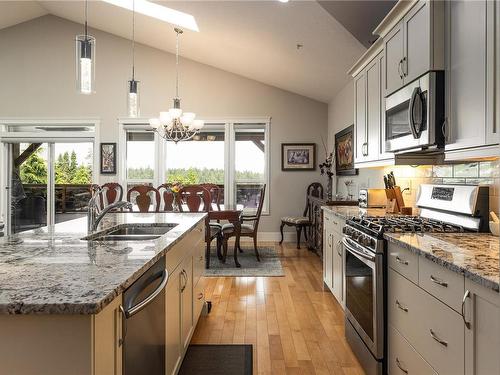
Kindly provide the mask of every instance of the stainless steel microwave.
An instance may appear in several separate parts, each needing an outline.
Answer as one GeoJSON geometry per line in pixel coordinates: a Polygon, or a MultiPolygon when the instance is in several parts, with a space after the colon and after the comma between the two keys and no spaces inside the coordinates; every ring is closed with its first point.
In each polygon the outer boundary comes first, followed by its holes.
{"type": "Polygon", "coordinates": [[[386,151],[396,153],[429,151],[444,148],[445,141],[444,132],[445,95],[444,76],[444,71],[436,71],[427,73],[386,98],[385,115],[385,141],[386,151]]]}

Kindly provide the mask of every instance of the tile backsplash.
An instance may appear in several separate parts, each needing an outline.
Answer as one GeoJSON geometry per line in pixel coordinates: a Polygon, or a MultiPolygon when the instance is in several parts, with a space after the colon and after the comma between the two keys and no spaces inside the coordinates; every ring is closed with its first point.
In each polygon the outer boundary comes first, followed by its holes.
{"type": "Polygon", "coordinates": [[[337,193],[341,196],[345,196],[349,193],[345,181],[354,181],[349,188],[349,192],[357,199],[359,189],[366,188],[383,188],[383,176],[393,170],[398,185],[404,190],[405,205],[410,206],[415,206],[415,199],[419,184],[429,183],[438,184],[453,184],[486,185],[490,186],[490,209],[499,213],[500,185],[500,160],[492,160],[490,161],[484,161],[450,165],[424,166],[391,166],[379,168],[372,168],[360,169],[358,175],[346,177],[340,176],[337,179],[337,193]]]}

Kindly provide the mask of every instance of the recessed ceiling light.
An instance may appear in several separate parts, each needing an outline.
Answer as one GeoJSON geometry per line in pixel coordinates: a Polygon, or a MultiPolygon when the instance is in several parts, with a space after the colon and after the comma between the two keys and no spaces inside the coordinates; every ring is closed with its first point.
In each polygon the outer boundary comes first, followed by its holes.
{"type": "Polygon", "coordinates": [[[279,2],[283,3],[287,3],[290,1],[288,0],[278,0],[279,2]]]}
{"type": "MultiPolygon", "coordinates": [[[[187,29],[198,32],[199,29],[195,19],[192,15],[144,0],[135,0],[135,12],[164,21],[165,22],[187,29]]],[[[132,11],[133,7],[133,0],[102,0],[105,2],[128,10],[132,11]]]]}

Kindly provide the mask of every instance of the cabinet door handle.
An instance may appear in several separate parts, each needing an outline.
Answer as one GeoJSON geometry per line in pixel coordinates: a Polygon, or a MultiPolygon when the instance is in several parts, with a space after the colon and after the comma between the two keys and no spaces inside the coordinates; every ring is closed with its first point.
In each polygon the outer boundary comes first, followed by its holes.
{"type": "Polygon", "coordinates": [[[398,72],[401,80],[403,78],[402,67],[402,59],[401,59],[398,64],[398,72]]]}
{"type": "Polygon", "coordinates": [[[467,299],[470,295],[470,291],[468,290],[466,290],[465,294],[464,294],[461,306],[461,313],[463,320],[464,324],[466,327],[466,328],[470,330],[471,328],[471,323],[466,320],[465,313],[465,303],[467,299]]]}
{"type": "Polygon", "coordinates": [[[408,74],[408,61],[406,56],[404,57],[403,58],[402,63],[402,67],[403,75],[405,78],[408,74]]]}
{"type": "Polygon", "coordinates": [[[203,293],[199,293],[197,297],[198,300],[201,300],[203,297],[204,296],[203,293]]]}
{"type": "Polygon", "coordinates": [[[337,244],[337,254],[341,257],[342,257],[342,253],[341,246],[342,242],[340,239],[337,244]]]}
{"type": "Polygon", "coordinates": [[[444,287],[448,287],[448,283],[442,280],[437,278],[432,275],[430,275],[430,277],[431,281],[432,281],[437,284],[444,287]]]}
{"type": "Polygon", "coordinates": [[[184,277],[183,285],[181,287],[181,293],[184,292],[185,288],[186,288],[188,279],[187,273],[184,269],[181,271],[181,275],[185,276],[184,277]]]}
{"type": "Polygon", "coordinates": [[[202,254],[200,257],[199,255],[199,261],[203,261],[204,258],[202,254]]]}
{"type": "Polygon", "coordinates": [[[395,360],[396,364],[400,370],[406,374],[408,374],[408,370],[402,367],[401,363],[398,357],[397,356],[395,360]]]}
{"type": "Polygon", "coordinates": [[[431,329],[429,330],[432,338],[440,344],[446,347],[448,346],[448,343],[445,341],[436,336],[435,332],[431,329]]]}
{"type": "Polygon", "coordinates": [[[401,264],[407,266],[408,266],[409,262],[408,264],[408,261],[404,260],[398,256],[396,256],[396,261],[401,264]]]}
{"type": "Polygon", "coordinates": [[[408,308],[404,306],[397,300],[395,302],[397,307],[401,310],[405,312],[408,312],[409,310],[408,308]]]}

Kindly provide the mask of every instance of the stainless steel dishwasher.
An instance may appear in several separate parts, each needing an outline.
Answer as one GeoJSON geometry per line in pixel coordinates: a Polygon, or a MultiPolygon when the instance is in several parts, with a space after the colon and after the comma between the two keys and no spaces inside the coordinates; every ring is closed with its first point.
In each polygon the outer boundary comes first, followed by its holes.
{"type": "Polygon", "coordinates": [[[123,317],[123,370],[125,375],[141,375],[145,374],[152,375],[165,375],[165,369],[165,289],[168,279],[168,274],[165,267],[165,258],[163,257],[146,272],[124,292],[121,310],[123,317]]]}

